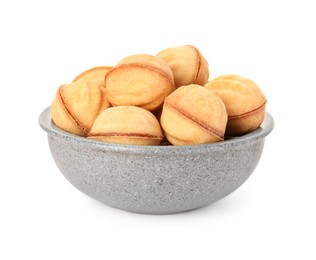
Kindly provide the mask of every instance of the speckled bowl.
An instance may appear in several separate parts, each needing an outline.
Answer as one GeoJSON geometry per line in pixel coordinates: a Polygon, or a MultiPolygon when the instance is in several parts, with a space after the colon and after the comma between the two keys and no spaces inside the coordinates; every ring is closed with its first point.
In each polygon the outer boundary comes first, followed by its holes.
{"type": "Polygon", "coordinates": [[[252,173],[256,167],[263,151],[265,137],[272,131],[274,123],[271,115],[267,113],[264,121],[258,129],[241,137],[212,144],[188,146],[139,146],[123,145],[101,142],[73,135],[61,130],[54,125],[51,119],[50,108],[46,108],[40,115],[39,122],[43,130],[47,132],[50,151],[59,169],[69,182],[85,194],[110,206],[132,212],[151,214],[167,214],[183,212],[205,206],[226,196],[241,186],[252,173]]]}

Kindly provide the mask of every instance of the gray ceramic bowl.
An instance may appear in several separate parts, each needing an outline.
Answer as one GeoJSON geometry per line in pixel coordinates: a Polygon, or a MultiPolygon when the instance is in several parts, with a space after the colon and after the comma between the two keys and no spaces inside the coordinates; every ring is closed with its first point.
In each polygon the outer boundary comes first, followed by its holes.
{"type": "Polygon", "coordinates": [[[51,119],[50,108],[46,108],[41,114],[39,120],[40,125],[47,133],[50,150],[57,166],[68,181],[85,194],[110,206],[132,212],[151,214],[167,214],[183,212],[201,207],[221,199],[241,186],[252,173],[257,165],[263,150],[265,138],[272,130],[274,124],[272,116],[267,112],[264,122],[258,129],[241,137],[212,144],[188,146],[136,146],[107,143],[92,140],[76,136],[61,130],[54,125],[51,119]]]}

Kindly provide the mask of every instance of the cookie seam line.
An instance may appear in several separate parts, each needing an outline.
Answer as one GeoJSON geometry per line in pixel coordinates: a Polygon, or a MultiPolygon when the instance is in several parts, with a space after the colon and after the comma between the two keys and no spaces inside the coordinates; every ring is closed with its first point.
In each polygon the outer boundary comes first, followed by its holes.
{"type": "Polygon", "coordinates": [[[102,136],[109,137],[132,137],[141,138],[154,139],[161,140],[164,138],[162,137],[148,134],[136,133],[120,133],[116,132],[102,133],[91,133],[91,131],[88,135],[88,137],[104,137],[102,136]]]}
{"type": "Polygon", "coordinates": [[[263,104],[258,107],[257,108],[247,112],[237,115],[228,116],[228,119],[231,120],[232,120],[244,117],[250,115],[254,114],[262,109],[263,109],[267,102],[267,100],[265,100],[263,104]]]}
{"type": "Polygon", "coordinates": [[[208,126],[204,123],[191,116],[187,113],[177,107],[173,105],[168,102],[165,101],[164,104],[169,106],[173,108],[176,111],[187,118],[201,127],[209,132],[222,140],[224,140],[224,136],[222,135],[217,131],[215,129],[208,126]]]}
{"type": "MultiPolygon", "coordinates": [[[[198,66],[195,77],[193,81],[195,83],[197,80],[199,76],[200,70],[201,70],[202,60],[201,53],[193,46],[192,46],[194,49],[198,57],[198,66]]],[[[189,46],[191,46],[190,44],[189,46]]]]}
{"type": "Polygon", "coordinates": [[[87,128],[77,119],[74,117],[67,106],[65,101],[63,97],[62,96],[61,91],[59,88],[58,93],[59,97],[62,103],[64,108],[65,108],[66,112],[70,117],[72,120],[80,130],[82,130],[84,134],[87,134],[89,132],[87,128]]]}
{"type": "Polygon", "coordinates": [[[137,63],[130,63],[126,64],[122,64],[115,67],[113,67],[113,69],[106,74],[105,78],[105,82],[106,82],[106,78],[112,73],[117,69],[126,68],[124,67],[132,66],[150,70],[155,72],[165,77],[173,86],[173,88],[175,88],[174,81],[175,80],[166,73],[164,72],[163,71],[151,66],[145,65],[147,66],[137,63]]]}

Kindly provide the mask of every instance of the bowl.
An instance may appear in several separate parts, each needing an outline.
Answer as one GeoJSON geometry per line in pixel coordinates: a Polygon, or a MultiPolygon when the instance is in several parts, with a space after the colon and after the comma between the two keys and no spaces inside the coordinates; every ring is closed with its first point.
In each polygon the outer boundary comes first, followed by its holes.
{"type": "Polygon", "coordinates": [[[70,183],[83,193],[109,206],[136,213],[153,214],[168,214],[184,212],[202,207],[221,199],[234,191],[243,184],[256,168],[262,153],[266,136],[272,131],[274,124],[272,116],[267,112],[264,121],[259,128],[248,134],[220,142],[210,144],[186,146],[137,146],[108,143],[92,140],[65,132],[54,125],[51,118],[50,106],[41,113],[39,120],[40,125],[47,134],[50,150],[56,164],[61,172],[70,183]]]}

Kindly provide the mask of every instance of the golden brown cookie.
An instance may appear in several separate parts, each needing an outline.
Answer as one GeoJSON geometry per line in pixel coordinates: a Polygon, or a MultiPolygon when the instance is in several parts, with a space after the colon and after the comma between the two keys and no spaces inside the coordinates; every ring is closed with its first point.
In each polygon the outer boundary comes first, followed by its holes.
{"type": "Polygon", "coordinates": [[[169,142],[175,145],[188,145],[210,143],[220,141],[224,139],[224,134],[227,121],[227,115],[224,103],[213,93],[200,85],[192,84],[191,85],[183,86],[177,89],[165,99],[160,121],[162,127],[165,135],[169,142]]]}
{"type": "Polygon", "coordinates": [[[104,97],[100,85],[97,81],[90,81],[86,82],[82,81],[78,81],[72,83],[63,85],[59,87],[51,106],[52,120],[58,127],[68,132],[81,136],[86,136],[90,130],[93,123],[98,114],[105,108],[109,107],[109,102],[104,97]]]}
{"type": "Polygon", "coordinates": [[[131,105],[140,107],[152,111],[162,106],[165,97],[169,95],[175,89],[172,71],[166,62],[154,56],[145,54],[138,54],[127,57],[122,60],[110,71],[109,71],[105,77],[105,88],[107,97],[110,103],[114,106],[131,105]]]}
{"type": "Polygon", "coordinates": [[[218,77],[208,82],[205,86],[208,89],[212,91],[222,99],[226,107],[228,115],[228,121],[226,131],[226,136],[238,136],[252,131],[259,127],[264,118],[265,112],[266,98],[255,82],[239,75],[230,74],[218,77]]]}
{"type": "Polygon", "coordinates": [[[88,137],[95,140],[124,144],[141,145],[158,145],[162,141],[163,137],[162,131],[158,121],[154,115],[147,110],[134,106],[115,106],[117,107],[112,107],[105,110],[97,117],[92,127],[88,137]]]}
{"type": "Polygon", "coordinates": [[[172,70],[174,75],[174,79],[176,88],[182,86],[192,84],[196,84],[203,85],[208,82],[209,76],[209,71],[208,64],[206,60],[197,48],[191,45],[178,46],[180,47],[168,48],[163,50],[159,52],[156,56],[163,59],[168,63],[172,70]]]}
{"type": "Polygon", "coordinates": [[[100,109],[100,113],[103,109],[110,107],[111,105],[108,101],[106,95],[104,86],[104,82],[105,76],[113,67],[114,66],[97,66],[84,71],[77,76],[73,81],[74,82],[79,82],[77,81],[85,82],[92,81],[96,82],[92,84],[99,84],[102,92],[103,98],[103,108],[100,109]]]}
{"type": "Polygon", "coordinates": [[[80,81],[92,81],[90,80],[101,82],[104,84],[104,81],[105,75],[114,67],[110,66],[96,66],[98,67],[94,67],[82,72],[73,79],[73,82],[80,81]]]}

